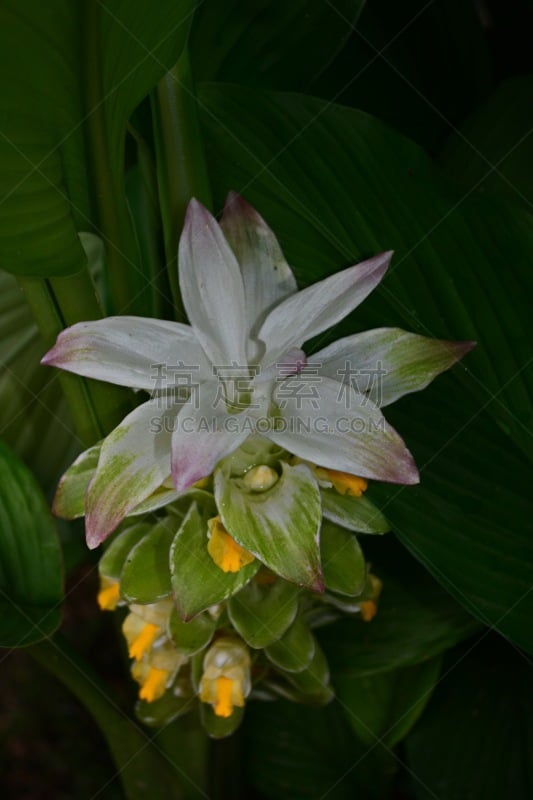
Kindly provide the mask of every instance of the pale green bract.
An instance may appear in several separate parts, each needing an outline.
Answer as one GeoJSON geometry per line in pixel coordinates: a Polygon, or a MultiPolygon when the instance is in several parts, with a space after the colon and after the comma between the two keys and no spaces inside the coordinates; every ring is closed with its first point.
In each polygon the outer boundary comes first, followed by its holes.
{"type": "MultiPolygon", "coordinates": [[[[281,501],[269,505],[241,492],[219,470],[215,488],[218,503],[233,499],[220,510],[225,525],[240,543],[282,575],[284,558],[293,564],[286,578],[317,586],[321,580],[317,553],[321,512],[319,483],[307,466],[291,466],[290,457],[365,478],[405,484],[418,483],[418,473],[412,457],[399,435],[385,420],[379,408],[407,393],[424,388],[435,376],[452,365],[472,347],[472,343],[439,341],[395,329],[377,329],[345,338],[326,347],[308,360],[301,348],[306,341],[335,325],[362,302],[383,278],[392,254],[383,253],[342,271],[300,291],[273,233],[256,211],[237,195],[230,193],[220,223],[196,200],[191,200],[179,246],[179,281],[190,325],[161,320],[123,316],[79,323],[63,331],[42,362],[80,375],[150,392],[152,398],[140,405],[103,441],[95,471],[86,471],[84,458],[76,469],[76,500],[70,513],[77,516],[84,485],[87,543],[95,548],[133,511],[146,501],[148,510],[173,500],[199,480],[214,473],[218,464],[253,437],[287,454],[278,487],[271,490],[281,501]],[[307,510],[303,534],[297,525],[299,501],[307,510]],[[291,546],[303,556],[299,567],[292,562],[291,546]],[[246,531],[237,521],[248,514],[253,522],[246,531]],[[275,531],[284,527],[292,533],[279,542],[275,531]]],[[[57,507],[68,506],[68,472],[61,484],[57,507]]],[[[329,503],[328,515],[342,525],[348,512],[329,503]]]]}

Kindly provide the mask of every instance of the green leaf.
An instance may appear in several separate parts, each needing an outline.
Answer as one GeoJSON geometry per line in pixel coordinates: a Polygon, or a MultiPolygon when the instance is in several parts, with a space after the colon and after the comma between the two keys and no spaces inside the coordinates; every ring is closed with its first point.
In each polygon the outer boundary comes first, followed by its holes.
{"type": "Polygon", "coordinates": [[[97,467],[101,446],[98,444],[81,453],[65,473],[60,480],[54,500],[53,507],[54,514],[63,519],[71,520],[85,515],[85,497],[87,489],[97,467]]]}
{"type": "Polygon", "coordinates": [[[323,566],[325,586],[329,590],[353,597],[360,595],[366,585],[366,567],[365,560],[357,539],[353,534],[346,531],[331,522],[323,521],[321,529],[321,558],[323,566]]]}
{"type": "Polygon", "coordinates": [[[368,800],[380,800],[389,796],[387,786],[394,774],[395,760],[381,745],[368,747],[358,741],[343,714],[340,705],[335,702],[324,708],[312,708],[282,701],[271,703],[249,703],[242,730],[242,742],[244,749],[243,765],[253,785],[261,795],[272,800],[316,800],[321,797],[330,800],[352,800],[359,797],[368,800]]]}
{"type": "Polygon", "coordinates": [[[215,496],[222,520],[226,529],[239,544],[251,552],[273,571],[289,581],[320,591],[322,586],[318,539],[321,515],[320,494],[317,484],[307,467],[284,464],[282,475],[273,487],[261,493],[250,490],[238,479],[231,477],[230,461],[222,463],[215,472],[215,496]]]}
{"type": "Polygon", "coordinates": [[[0,647],[17,647],[31,644],[51,635],[60,623],[60,608],[63,592],[62,562],[59,544],[53,522],[45,500],[31,473],[11,452],[4,443],[0,443],[0,647]]]}
{"type": "Polygon", "coordinates": [[[401,3],[390,0],[373,0],[367,3],[349,43],[312,86],[310,93],[372,113],[431,150],[435,150],[448,134],[452,125],[457,125],[467,112],[486,96],[491,84],[491,56],[486,28],[483,23],[481,14],[474,4],[460,0],[435,0],[429,4],[423,0],[405,0],[401,3]]]}
{"type": "Polygon", "coordinates": [[[315,703],[319,705],[325,704],[331,701],[334,695],[329,684],[330,677],[329,666],[325,654],[318,644],[315,644],[315,649],[312,659],[305,669],[295,672],[287,673],[285,676],[290,683],[306,696],[306,702],[315,703]]]}
{"type": "MultiPolygon", "coordinates": [[[[110,154],[108,181],[115,182],[116,200],[125,227],[128,223],[121,177],[126,122],[133,109],[178,58],[185,43],[193,1],[159,3],[156,10],[145,0],[130,2],[73,3],[68,0],[58,0],[52,6],[31,0],[22,5],[12,0],[2,3],[0,24],[6,38],[0,54],[0,84],[4,116],[0,146],[1,194],[4,200],[0,209],[0,261],[7,271],[34,276],[66,275],[80,271],[87,262],[76,231],[89,229],[93,223],[85,149],[87,131],[97,126],[103,138],[99,156],[110,154]],[[24,70],[20,63],[21,47],[24,52],[24,70]]],[[[107,219],[100,222],[107,229],[107,219]]]]}
{"type": "Polygon", "coordinates": [[[46,350],[23,294],[14,277],[0,269],[0,400],[2,436],[10,448],[31,467],[38,480],[47,491],[53,489],[61,473],[76,455],[80,447],[57,375],[41,367],[39,363],[46,350]]]}
{"type": "Polygon", "coordinates": [[[451,652],[447,657],[442,678],[424,714],[406,741],[407,763],[419,780],[413,782],[414,795],[421,800],[437,797],[443,800],[496,800],[501,797],[526,798],[530,796],[533,777],[532,762],[529,754],[531,745],[533,712],[530,665],[520,652],[513,651],[508,644],[493,635],[451,652]]]}
{"type": "Polygon", "coordinates": [[[283,670],[289,672],[300,672],[310,665],[317,648],[316,640],[307,626],[298,616],[282,637],[265,648],[265,653],[271,662],[283,670]]]}
{"type": "Polygon", "coordinates": [[[217,80],[270,88],[303,89],[322,72],[329,62],[342,47],[364,6],[364,0],[336,0],[335,4],[314,2],[310,0],[294,0],[289,4],[273,4],[266,0],[254,0],[245,5],[235,0],[226,3],[223,15],[216,0],[205,0],[196,13],[190,44],[194,73],[198,80],[217,80]]]}
{"type": "Polygon", "coordinates": [[[168,633],[177,648],[183,653],[189,656],[193,655],[202,650],[209,644],[215,630],[216,624],[215,618],[208,613],[200,614],[190,621],[182,621],[175,609],[171,613],[168,624],[168,633]]]}
{"type": "Polygon", "coordinates": [[[250,647],[258,649],[266,647],[279,639],[294,621],[298,608],[298,600],[299,590],[293,584],[280,580],[269,582],[252,581],[228,601],[228,611],[231,623],[250,647]]]}
{"type": "Polygon", "coordinates": [[[473,633],[479,626],[393,538],[382,539],[372,538],[366,548],[368,558],[372,563],[372,571],[384,582],[375,619],[367,623],[358,618],[345,618],[316,632],[330,663],[334,686],[339,679],[371,675],[424,661],[444,651],[473,633]]]}
{"type": "Polygon", "coordinates": [[[86,260],[76,232],[75,218],[79,224],[90,211],[84,160],[83,130],[80,124],[84,113],[80,83],[81,56],[78,38],[81,28],[82,5],[59,0],[52,7],[30,0],[22,6],[14,0],[8,0],[2,4],[0,23],[6,40],[0,54],[0,89],[3,100],[4,121],[0,146],[1,195],[5,199],[0,209],[0,259],[4,268],[11,272],[37,276],[68,274],[81,270],[86,260]],[[21,69],[20,58],[22,46],[25,54],[25,68],[21,69]]]}
{"type": "Polygon", "coordinates": [[[381,534],[390,531],[390,524],[377,507],[373,505],[367,497],[363,496],[358,498],[340,494],[334,490],[323,489],[321,493],[323,514],[325,518],[351,531],[368,534],[381,534]]]}
{"type": "Polygon", "coordinates": [[[440,674],[441,658],[437,657],[417,664],[388,672],[356,678],[352,677],[340,678],[335,682],[335,692],[353,729],[362,742],[371,745],[380,740],[391,747],[402,740],[421,715],[429,700],[440,674]]]}
{"type": "Polygon", "coordinates": [[[530,132],[533,125],[533,109],[529,101],[533,87],[533,76],[523,75],[501,83],[485,103],[478,108],[451,134],[439,159],[445,170],[468,189],[501,196],[522,205],[531,212],[533,202],[533,180],[528,166],[533,158],[533,146],[530,132]]]}
{"type": "Polygon", "coordinates": [[[475,406],[467,405],[460,392],[451,386],[442,394],[432,387],[426,393],[427,406],[437,415],[438,425],[408,398],[390,413],[390,418],[397,429],[410,431],[409,445],[421,469],[422,483],[414,491],[394,490],[384,485],[371,487],[371,495],[385,511],[398,537],[457,600],[484,624],[492,625],[526,649],[533,651],[533,633],[530,622],[533,611],[533,596],[530,591],[533,545],[531,533],[528,464],[488,418],[479,416],[475,406]]]}
{"type": "Polygon", "coordinates": [[[141,604],[154,603],[170,594],[172,589],[169,564],[170,550],[176,529],[176,521],[169,516],[153,526],[151,530],[130,551],[125,561],[120,578],[120,585],[121,595],[130,603],[137,603],[141,604]]]}
{"type": "Polygon", "coordinates": [[[256,560],[235,573],[225,573],[215,564],[207,550],[207,520],[200,513],[195,503],[193,503],[174,538],[170,556],[171,575],[172,585],[176,606],[183,620],[187,621],[209,607],[231,596],[241,589],[259,569],[260,563],[256,560]]]}
{"type": "Polygon", "coordinates": [[[118,533],[109,543],[99,561],[98,569],[101,576],[113,579],[120,580],[123,568],[128,557],[133,548],[146,536],[153,527],[152,523],[136,523],[118,533]]]}

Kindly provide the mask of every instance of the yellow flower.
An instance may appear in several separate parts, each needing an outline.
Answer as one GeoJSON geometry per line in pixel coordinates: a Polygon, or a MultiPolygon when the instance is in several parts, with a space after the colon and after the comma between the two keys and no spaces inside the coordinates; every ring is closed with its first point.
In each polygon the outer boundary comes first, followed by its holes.
{"type": "Polygon", "coordinates": [[[120,601],[120,592],[119,581],[105,576],[101,576],[100,581],[100,589],[97,595],[97,602],[101,610],[115,610],[120,601]]]}
{"type": "Polygon", "coordinates": [[[251,563],[255,557],[248,551],[237,543],[226,530],[219,516],[217,516],[207,521],[210,535],[207,547],[209,554],[217,566],[221,568],[224,572],[237,572],[243,567],[251,563]]]}
{"type": "Polygon", "coordinates": [[[123,621],[122,630],[128,645],[129,657],[139,661],[150,652],[157,639],[166,635],[166,627],[173,605],[172,600],[166,599],[155,604],[141,605],[130,605],[130,612],[123,621]]]}
{"type": "Polygon", "coordinates": [[[142,660],[135,662],[132,667],[132,676],[136,682],[140,684],[139,697],[147,702],[153,702],[161,697],[174,680],[179,669],[189,660],[167,639],[160,645],[152,649],[150,653],[145,655],[142,660]]]}
{"type": "Polygon", "coordinates": [[[368,484],[365,479],[348,473],[336,470],[318,467],[314,470],[317,478],[326,480],[332,483],[335,490],[342,495],[347,495],[355,497],[360,497],[366,491],[368,484]]]}
{"type": "Polygon", "coordinates": [[[235,707],[243,707],[251,688],[250,671],[250,657],[247,647],[237,639],[229,638],[220,638],[212,646],[205,655],[199,695],[201,701],[211,704],[216,715],[225,718],[230,717],[235,707]]]}
{"type": "Polygon", "coordinates": [[[335,490],[340,494],[356,497],[361,497],[368,487],[368,483],[366,479],[353,474],[337,470],[321,467],[306,460],[296,457],[292,457],[292,464],[304,463],[309,467],[319,482],[324,482],[332,485],[335,490]]]}

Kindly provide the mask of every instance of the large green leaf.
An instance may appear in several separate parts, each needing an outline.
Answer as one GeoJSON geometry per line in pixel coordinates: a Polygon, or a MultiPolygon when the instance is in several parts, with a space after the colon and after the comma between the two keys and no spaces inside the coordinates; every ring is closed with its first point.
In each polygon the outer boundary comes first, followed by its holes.
{"type": "Polygon", "coordinates": [[[479,12],[472,3],[461,0],[405,0],[373,0],[367,3],[351,38],[338,56],[311,87],[311,93],[368,111],[431,149],[436,149],[449,132],[476,103],[483,99],[490,86],[491,74],[487,36],[479,12]]]}
{"type": "Polygon", "coordinates": [[[492,625],[527,649],[533,650],[533,634],[530,622],[533,611],[533,596],[530,591],[533,544],[531,533],[530,483],[527,464],[519,452],[509,446],[508,440],[486,416],[475,417],[479,410],[465,402],[458,390],[448,381],[445,394],[433,386],[426,393],[427,407],[437,414],[438,426],[430,414],[420,414],[415,399],[407,398],[390,413],[390,419],[399,429],[409,431],[409,443],[421,471],[421,485],[411,491],[383,485],[370,488],[373,498],[385,512],[399,538],[457,600],[484,623],[492,625]]]}
{"type": "Polygon", "coordinates": [[[49,510],[39,488],[30,472],[12,453],[4,444],[0,441],[0,647],[16,647],[30,644],[50,635],[59,626],[63,584],[60,547],[49,510]]]}
{"type": "Polygon", "coordinates": [[[436,658],[396,670],[358,678],[351,677],[339,678],[335,683],[335,693],[346,714],[347,718],[362,742],[371,745],[379,739],[389,746],[394,746],[397,742],[401,741],[420,716],[429,700],[440,673],[441,657],[436,658]]]}
{"type": "Polygon", "coordinates": [[[530,134],[533,126],[533,108],[530,100],[533,90],[533,75],[519,77],[503,82],[480,108],[476,109],[450,137],[440,158],[441,165],[468,189],[473,188],[482,192],[503,195],[516,202],[522,204],[531,212],[533,205],[533,180],[530,165],[533,159],[533,140],[530,134]]]}
{"type": "Polygon", "coordinates": [[[324,708],[318,709],[279,701],[274,703],[251,703],[243,724],[244,767],[254,787],[265,797],[274,800],[316,800],[320,798],[331,800],[352,800],[356,797],[374,800],[389,796],[385,788],[394,774],[394,760],[381,745],[366,746],[359,742],[344,717],[340,705],[334,702],[324,708]]]}
{"type": "MultiPolygon", "coordinates": [[[[87,127],[93,128],[92,142],[99,148],[99,158],[109,158],[107,181],[112,180],[123,224],[127,223],[121,176],[126,122],[135,106],[179,57],[187,34],[193,0],[163,1],[155,7],[146,1],[74,3],[62,0],[46,4],[33,0],[22,3],[6,0],[0,10],[3,43],[0,53],[0,85],[2,124],[0,143],[0,195],[0,263],[5,270],[26,275],[63,275],[79,271],[87,261],[75,231],[90,228],[94,220],[90,204],[85,143],[87,127]],[[102,141],[94,141],[99,122],[102,141]]],[[[100,220],[105,229],[108,220],[100,220]]]]}
{"type": "Polygon", "coordinates": [[[441,800],[496,800],[502,796],[525,800],[532,795],[533,772],[531,754],[533,707],[531,688],[531,666],[521,653],[513,651],[507,644],[492,635],[482,642],[453,651],[447,656],[442,677],[426,711],[406,741],[408,765],[418,780],[413,782],[414,795],[421,800],[437,797],[441,800]]]}
{"type": "Polygon", "coordinates": [[[76,231],[75,223],[81,224],[90,210],[84,161],[85,156],[82,125],[83,111],[80,40],[82,4],[61,0],[46,4],[31,0],[23,4],[7,0],[0,9],[0,25],[3,32],[3,42],[0,54],[0,91],[3,124],[0,145],[1,204],[0,209],[0,261],[3,269],[29,275],[55,275],[78,271],[86,261],[76,231]]]}
{"type": "Polygon", "coordinates": [[[531,453],[533,439],[527,433],[532,418],[531,383],[528,304],[532,275],[528,266],[533,247],[533,230],[529,215],[521,209],[474,195],[464,198],[454,184],[447,183],[420,148],[365,114],[296,95],[257,94],[233,87],[207,87],[201,96],[220,124],[206,114],[204,124],[217,205],[229,187],[240,189],[259,209],[279,236],[286,255],[305,284],[382,249],[396,248],[393,266],[379,288],[334,334],[345,334],[359,328],[396,325],[441,338],[476,339],[479,343],[466,362],[436,380],[435,388],[401,401],[398,409],[410,409],[400,417],[394,406],[387,414],[413,449],[423,473],[421,486],[407,490],[391,489],[378,505],[420,559],[476,616],[526,645],[528,609],[522,598],[529,554],[526,526],[524,462],[514,445],[531,453]],[[456,535],[466,544],[467,569],[450,543],[456,535]],[[495,485],[506,499],[494,516],[495,485]],[[508,566],[502,577],[501,562],[508,566]]]}
{"type": "Polygon", "coordinates": [[[317,78],[342,47],[364,6],[364,0],[336,0],[332,2],[317,2],[313,0],[294,0],[290,3],[273,3],[268,0],[249,0],[245,3],[234,0],[225,3],[222,11],[219,0],[204,0],[195,17],[190,46],[195,76],[200,80],[213,80],[232,81],[242,84],[287,89],[305,89],[313,79],[317,78]]]}

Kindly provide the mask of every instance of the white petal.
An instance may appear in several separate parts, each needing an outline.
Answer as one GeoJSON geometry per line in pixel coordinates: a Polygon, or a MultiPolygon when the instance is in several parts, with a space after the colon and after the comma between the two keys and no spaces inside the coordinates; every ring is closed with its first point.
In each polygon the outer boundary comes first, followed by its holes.
{"type": "Polygon", "coordinates": [[[228,195],[221,222],[221,227],[239,262],[244,285],[249,336],[255,337],[268,311],[284,299],[297,291],[297,284],[292,272],[284,257],[275,235],[259,214],[242,198],[233,191],[228,195]]]}
{"type": "Polygon", "coordinates": [[[55,345],[42,359],[42,364],[55,366],[83,376],[130,387],[149,390],[161,389],[192,377],[193,383],[205,379],[211,374],[211,368],[191,327],[173,322],[139,317],[117,316],[95,321],[77,323],[60,333],[55,345]]]}
{"type": "Polygon", "coordinates": [[[384,276],[393,252],[386,252],[342,271],[312,285],[283,301],[272,310],[258,332],[258,338],[263,341],[266,347],[266,353],[262,365],[266,368],[280,358],[290,347],[300,347],[304,342],[340,321],[367,297],[384,276]]]}
{"type": "Polygon", "coordinates": [[[179,245],[179,268],[180,286],[187,314],[198,338],[212,363],[217,366],[228,366],[235,362],[240,366],[247,364],[245,347],[246,327],[244,287],[238,263],[216,220],[199,202],[193,199],[189,205],[179,245]]]}
{"type": "Polygon", "coordinates": [[[174,485],[177,491],[184,491],[197,481],[212,473],[218,461],[235,450],[251,434],[251,427],[247,428],[245,422],[247,415],[245,411],[240,414],[228,414],[222,394],[222,382],[212,381],[201,385],[198,393],[193,394],[178,415],[172,438],[172,474],[174,485]]]}
{"type": "Polygon", "coordinates": [[[312,356],[312,361],[322,375],[351,385],[359,393],[366,394],[378,406],[383,407],[394,402],[403,395],[423,389],[439,374],[449,368],[475,345],[471,342],[456,342],[433,339],[407,332],[397,328],[379,328],[340,339],[312,356]]]}
{"type": "Polygon", "coordinates": [[[86,501],[86,530],[88,547],[97,547],[120,523],[129,512],[148,497],[160,486],[170,473],[171,433],[174,419],[180,408],[177,404],[163,408],[164,399],[149,400],[131,412],[113,432],[103,442],[97,469],[88,489],[86,501]]]}
{"type": "Polygon", "coordinates": [[[412,484],[418,482],[418,473],[411,454],[398,434],[385,420],[379,409],[367,398],[358,394],[350,387],[326,378],[317,379],[312,392],[310,384],[306,387],[305,395],[295,389],[299,375],[281,382],[273,397],[280,410],[280,416],[268,438],[299,457],[324,467],[346,472],[368,478],[395,483],[412,484]]]}

